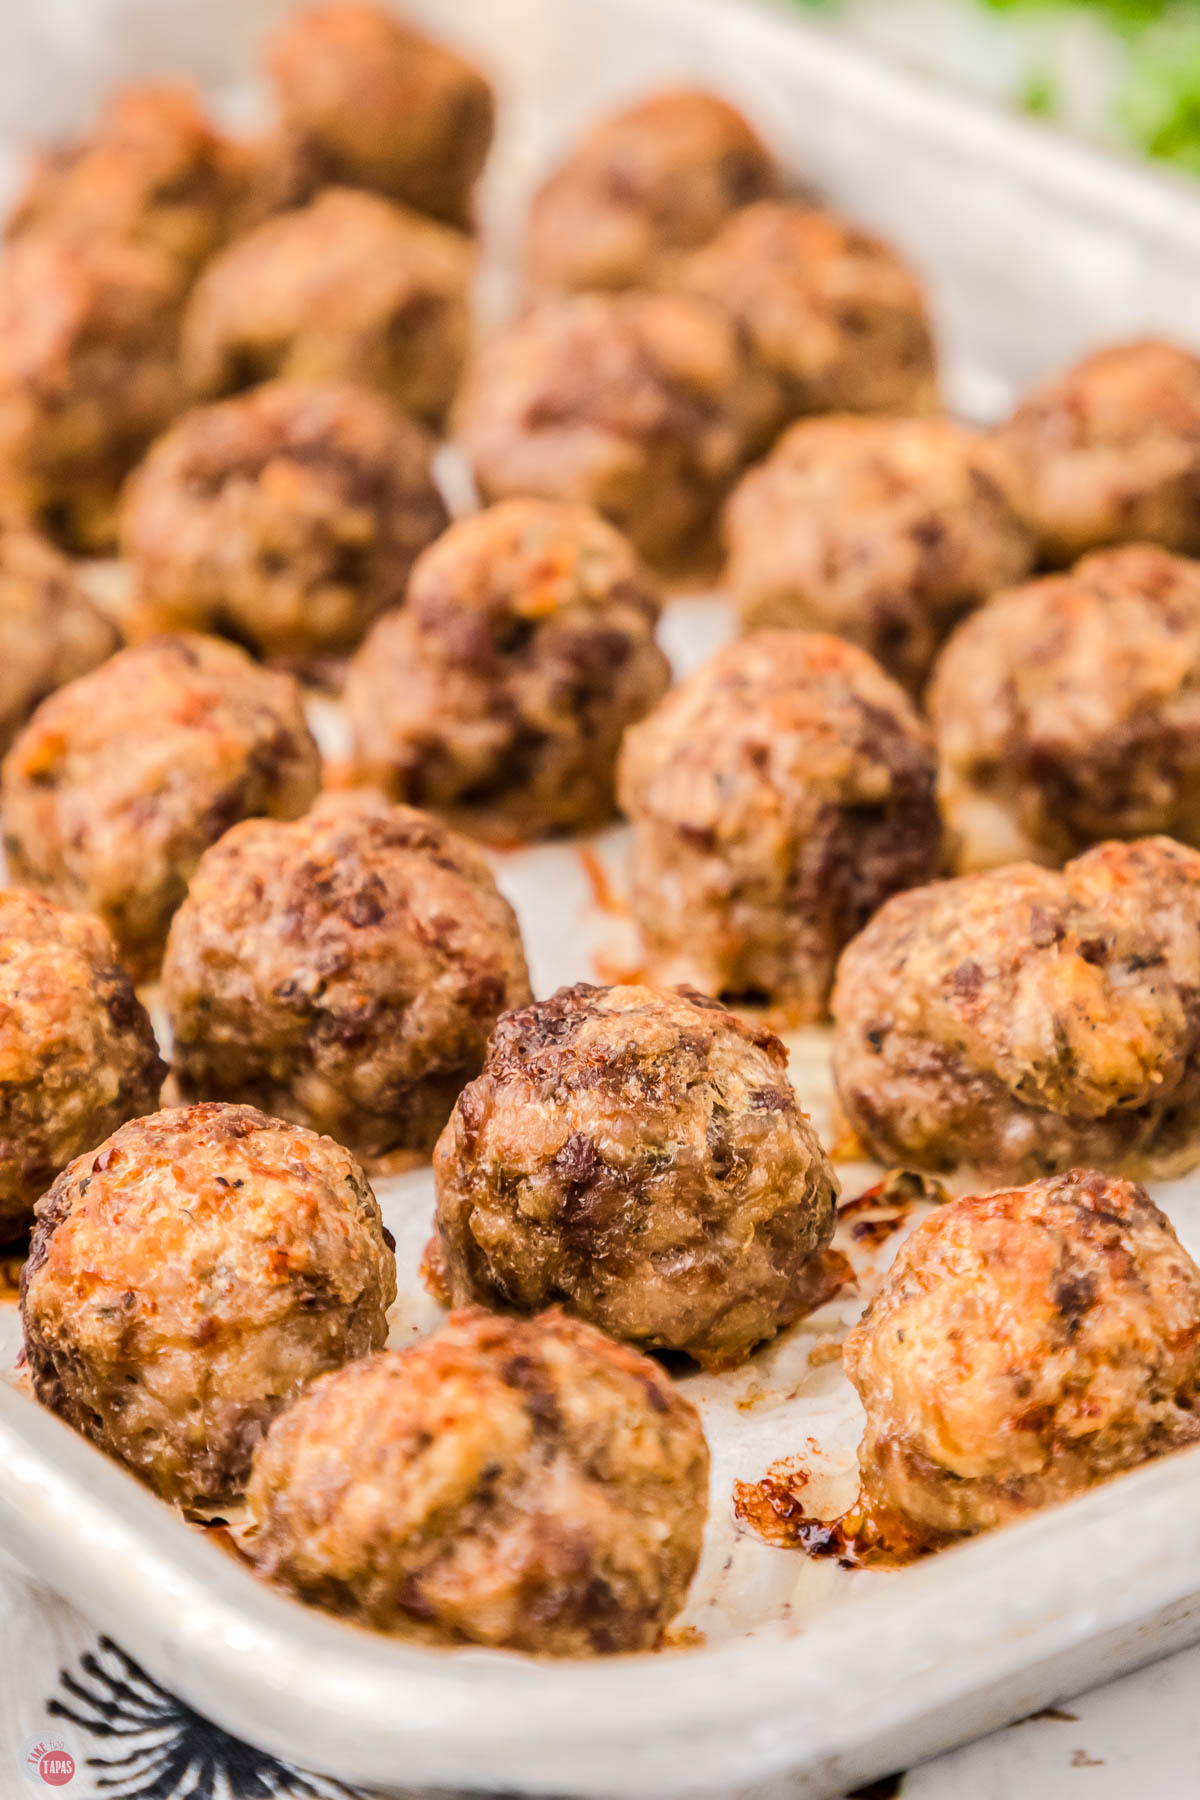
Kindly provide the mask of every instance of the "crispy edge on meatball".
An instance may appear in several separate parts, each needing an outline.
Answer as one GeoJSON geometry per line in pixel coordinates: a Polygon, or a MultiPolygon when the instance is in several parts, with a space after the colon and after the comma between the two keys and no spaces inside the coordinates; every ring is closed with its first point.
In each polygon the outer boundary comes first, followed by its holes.
{"type": "Polygon", "coordinates": [[[0,530],[0,756],[43,699],[67,682],[94,669],[116,651],[120,640],[114,624],[93,604],[74,565],[37,534],[20,527],[0,530]]]}

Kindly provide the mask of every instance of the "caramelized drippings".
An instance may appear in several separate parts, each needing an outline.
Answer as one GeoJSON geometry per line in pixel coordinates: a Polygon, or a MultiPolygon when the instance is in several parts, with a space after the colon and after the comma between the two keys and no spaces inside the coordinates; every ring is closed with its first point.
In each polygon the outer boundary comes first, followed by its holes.
{"type": "Polygon", "coordinates": [[[737,1520],[775,1548],[799,1549],[814,1559],[834,1558],[845,1569],[898,1567],[928,1553],[929,1546],[920,1543],[894,1520],[883,1523],[873,1516],[861,1492],[852,1507],[837,1518],[826,1520],[807,1514],[802,1496],[811,1474],[800,1458],[793,1457],[777,1460],[758,1483],[735,1482],[733,1492],[734,1509],[737,1520]]]}
{"type": "Polygon", "coordinates": [[[615,887],[609,873],[602,860],[591,846],[583,845],[578,848],[579,859],[592,891],[592,901],[597,910],[618,917],[628,917],[628,903],[615,887]]]}
{"type": "Polygon", "coordinates": [[[950,1197],[944,1185],[935,1178],[918,1172],[900,1169],[891,1171],[881,1180],[858,1195],[840,1202],[838,1208],[839,1221],[859,1214],[886,1209],[897,1211],[901,1220],[917,1204],[946,1205],[950,1197]]]}
{"type": "Polygon", "coordinates": [[[28,1253],[28,1242],[25,1241],[0,1252],[0,1304],[7,1302],[16,1302],[19,1297],[20,1274],[28,1253]]]}

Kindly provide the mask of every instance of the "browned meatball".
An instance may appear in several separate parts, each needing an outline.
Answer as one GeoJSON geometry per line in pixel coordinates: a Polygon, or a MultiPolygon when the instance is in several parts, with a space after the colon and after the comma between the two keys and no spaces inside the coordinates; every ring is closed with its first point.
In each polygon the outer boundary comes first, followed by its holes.
{"type": "Polygon", "coordinates": [[[270,1112],[327,1130],[365,1157],[431,1149],[461,1088],[481,1067],[488,1035],[502,1010],[528,1000],[529,985],[518,925],[479,849],[425,814],[367,795],[330,797],[297,823],[248,822],[230,832],[203,858],[172,928],[162,974],[173,1037],[175,1074],[185,1096],[260,1102],[270,1112]]]}
{"type": "Polygon", "coordinates": [[[1091,548],[1123,542],[1150,540],[1189,554],[1200,554],[1200,357],[1168,343],[1149,341],[1111,347],[1088,357],[1076,367],[1033,388],[996,436],[1023,473],[1028,509],[1037,530],[1043,560],[1066,565],[1091,548]]]}
{"type": "Polygon", "coordinates": [[[472,1300],[529,1313],[554,1300],[615,1335],[652,1348],[685,1352],[704,1367],[730,1366],[813,1307],[822,1287],[821,1256],[833,1232],[836,1177],[787,1079],[785,1048],[769,1031],[749,1025],[694,991],[580,984],[499,1020],[482,1074],[464,1090],[436,1150],[437,1232],[429,1272],[455,1305],[472,1300]]]}
{"type": "Polygon", "coordinates": [[[942,798],[961,868],[979,868],[1023,857],[1055,864],[1105,837],[1133,837],[1161,831],[1189,843],[1200,843],[1200,566],[1153,546],[1130,546],[1092,554],[1069,574],[1045,578],[1004,593],[959,627],[942,652],[930,686],[929,703],[941,757],[942,798]]]}
{"type": "Polygon", "coordinates": [[[214,397],[242,390],[275,376],[315,382],[350,381],[381,390],[409,412],[434,424],[441,419],[456,390],[469,335],[468,294],[475,254],[467,237],[376,195],[344,188],[327,188],[308,205],[270,218],[235,241],[209,264],[192,293],[184,320],[182,353],[185,378],[194,395],[214,397]]]}
{"type": "Polygon", "coordinates": [[[320,784],[320,756],[304,719],[299,690],[290,677],[259,668],[237,647],[209,638],[178,634],[123,651],[95,671],[68,684],[42,703],[5,758],[0,776],[5,848],[16,879],[77,910],[97,913],[111,929],[124,965],[140,980],[156,972],[170,921],[202,852],[236,821],[259,813],[294,818],[311,802],[320,784]]]}
{"type": "Polygon", "coordinates": [[[654,704],[669,684],[669,665],[653,639],[660,604],[655,586],[622,535],[587,507],[549,501],[512,500],[459,522],[419,559],[404,608],[380,620],[351,666],[345,690],[359,776],[403,799],[450,815],[454,822],[491,839],[517,841],[558,829],[584,829],[604,822],[614,812],[614,767],[622,731],[654,704]]]}
{"type": "Polygon", "coordinates": [[[135,578],[137,632],[189,627],[224,632],[272,656],[338,653],[354,647],[375,615],[402,601],[413,558],[445,527],[448,514],[431,475],[432,444],[423,430],[381,396],[356,387],[279,381],[235,398],[188,412],[154,447],[125,490],[121,538],[135,578]]]}
{"type": "Polygon", "coordinates": [[[0,755],[8,748],[17,732],[42,700],[60,686],[97,666],[117,649],[119,641],[115,626],[92,604],[72,564],[43,539],[26,529],[0,530],[0,755]]]}
{"type": "Polygon", "coordinates": [[[543,1655],[576,1656],[652,1649],[682,1604],[699,1558],[708,1501],[708,1450],[696,1411],[653,1362],[556,1310],[522,1322],[474,1309],[455,1314],[436,1335],[401,1352],[384,1352],[321,1379],[279,1420],[257,1452],[247,1498],[257,1530],[248,1545],[258,1568],[307,1601],[381,1630],[430,1643],[474,1643],[543,1655]]]}
{"type": "Polygon", "coordinates": [[[387,1308],[396,1296],[395,1262],[374,1195],[359,1165],[339,1144],[246,1107],[204,1105],[161,1112],[133,1121],[67,1167],[37,1207],[38,1224],[20,1286],[26,1355],[38,1398],[168,1498],[187,1505],[228,1501],[244,1488],[254,1447],[274,1418],[313,1377],[383,1346],[387,1308]]]}
{"type": "Polygon", "coordinates": [[[936,1170],[966,1166],[995,1181],[1025,1181],[1081,1163],[1161,1178],[1186,1172],[1200,1161],[1200,855],[1163,838],[1100,845],[1056,872],[1025,863],[929,886],[892,898],[842,956],[834,993],[834,1072],[842,1110],[873,1154],[887,1164],[936,1170]]]}
{"type": "Polygon", "coordinates": [[[778,192],[781,178],[772,157],[747,120],[723,99],[702,90],[679,88],[657,92],[593,126],[540,189],[532,204],[526,249],[528,278],[535,289],[606,290],[652,286],[673,275],[681,257],[709,241],[734,210],[778,192]]]}
{"type": "Polygon", "coordinates": [[[32,1223],[34,1203],[66,1163],[129,1119],[154,1108],[166,1069],[158,1055],[149,1019],[118,961],[111,938],[97,919],[69,913],[34,894],[0,890],[0,1242],[8,1241],[32,1223]]]}
{"type": "Polygon", "coordinates": [[[860,419],[842,417],[798,423],[783,437],[769,458],[746,475],[731,498],[725,518],[729,557],[727,577],[745,627],[786,626],[831,631],[861,645],[911,691],[920,691],[940,643],[958,619],[997,590],[1025,576],[1033,560],[1032,536],[1017,507],[1015,480],[1003,456],[980,434],[944,419],[860,419]]]}
{"type": "Polygon", "coordinates": [[[903,692],[863,652],[835,637],[769,631],[724,648],[627,735],[621,759],[620,799],[635,828],[632,857],[633,904],[655,981],[685,981],[722,997],[768,999],[802,1022],[825,1017],[837,954],[891,893],[933,878],[938,871],[941,832],[935,794],[936,770],[931,740],[903,692]]]}
{"type": "Polygon", "coordinates": [[[894,1521],[914,1551],[989,1529],[1089,1488],[1110,1475],[1200,1437],[1200,1272],[1143,1188],[1079,1169],[1013,1190],[961,1199],[930,1213],[903,1245],[876,1299],[845,1343],[844,1362],[868,1416],[859,1456],[866,1505],[884,1534],[894,1521]]]}
{"type": "Polygon", "coordinates": [[[495,106],[491,88],[481,73],[452,50],[424,36],[380,6],[336,2],[293,14],[267,42],[267,66],[287,128],[304,146],[326,181],[371,188],[459,227],[472,223],[472,188],[484,164],[493,135],[495,106]]]}

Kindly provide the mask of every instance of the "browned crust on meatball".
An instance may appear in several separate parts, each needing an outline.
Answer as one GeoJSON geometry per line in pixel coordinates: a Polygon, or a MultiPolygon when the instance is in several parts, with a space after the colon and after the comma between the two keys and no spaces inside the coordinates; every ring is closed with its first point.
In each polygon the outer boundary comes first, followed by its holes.
{"type": "Polygon", "coordinates": [[[1200,1097],[1200,856],[1164,837],[1098,846],[1057,872],[1022,863],[894,896],[843,954],[834,991],[834,1070],[840,1103],[852,1127],[884,1163],[938,1170],[967,1166],[994,1180],[1020,1182],[1088,1162],[1118,1173],[1162,1178],[1184,1173],[1200,1159],[1195,1117],[1200,1097]]]}
{"type": "Polygon", "coordinates": [[[682,1604],[700,1554],[707,1505],[708,1451],[696,1411],[655,1363],[555,1310],[525,1322],[475,1310],[456,1313],[436,1335],[406,1350],[373,1356],[316,1383],[276,1425],[257,1453],[247,1499],[257,1527],[249,1548],[260,1570],[309,1602],[382,1630],[427,1643],[474,1643],[542,1655],[579,1656],[652,1649],[682,1604]]]}
{"type": "Polygon", "coordinates": [[[787,1079],[785,1048],[769,1031],[749,1025],[698,993],[631,986],[602,989],[582,982],[499,1020],[482,1075],[464,1090],[434,1154],[441,1270],[450,1299],[532,1313],[553,1301],[617,1336],[656,1349],[682,1351],[707,1368],[732,1365],[813,1306],[819,1260],[831,1237],[837,1180],[787,1079]]]}
{"type": "Polygon", "coordinates": [[[800,1022],[825,1017],[837,955],[889,895],[938,874],[941,837],[932,740],[901,689],[863,652],[835,637],[766,631],[724,648],[626,736],[620,766],[621,804],[633,823],[632,902],[655,981],[684,981],[725,998],[764,997],[800,1022]]]}
{"type": "Polygon", "coordinates": [[[383,1346],[387,1311],[396,1294],[394,1258],[372,1189],[351,1154],[334,1142],[245,1107],[208,1105],[166,1111],[132,1122],[66,1169],[38,1206],[38,1224],[22,1280],[21,1303],[28,1363],[38,1398],[168,1498],[187,1504],[209,1504],[232,1498],[245,1486],[253,1450],[272,1420],[313,1377],[383,1346]]]}
{"type": "Polygon", "coordinates": [[[0,531],[0,755],[5,751],[40,702],[59,687],[98,666],[119,647],[116,627],[93,605],[74,566],[39,535],[19,528],[0,531]]]}
{"type": "Polygon", "coordinates": [[[43,701],[0,767],[5,847],[14,876],[70,908],[98,913],[114,936],[123,963],[139,979],[156,972],[169,924],[202,852],[237,820],[262,813],[289,819],[303,811],[320,787],[320,757],[304,718],[299,690],[292,678],[257,667],[239,648],[215,639],[179,634],[126,650],[43,701]]]}
{"type": "Polygon", "coordinates": [[[669,664],[653,638],[660,606],[657,587],[624,537],[589,508],[551,501],[511,500],[455,524],[416,564],[404,609],[380,620],[351,666],[344,696],[355,739],[354,764],[359,777],[493,841],[520,841],[555,830],[586,829],[604,823],[615,811],[614,768],[622,733],[660,698],[670,682],[669,664]]]}

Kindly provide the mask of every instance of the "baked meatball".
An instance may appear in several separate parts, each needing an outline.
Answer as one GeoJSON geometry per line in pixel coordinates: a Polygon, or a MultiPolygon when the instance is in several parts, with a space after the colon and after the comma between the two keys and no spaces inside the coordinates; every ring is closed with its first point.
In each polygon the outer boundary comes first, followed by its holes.
{"type": "Polygon", "coordinates": [[[861,645],[912,692],[921,689],[941,642],[958,619],[997,590],[1023,578],[1033,562],[1033,539],[1018,507],[1015,482],[1005,458],[981,435],[945,419],[860,419],[841,417],[797,423],[768,458],[744,477],[727,507],[728,581],[745,627],[788,626],[830,631],[861,645]]]}
{"type": "Polygon", "coordinates": [[[1200,566],[1153,546],[1130,546],[1094,553],[1069,574],[1045,577],[999,596],[957,629],[937,662],[928,697],[941,757],[942,797],[961,868],[986,867],[1020,857],[1056,864],[1103,838],[1166,832],[1187,843],[1200,843],[1200,566]]]}
{"type": "Polygon", "coordinates": [[[169,1499],[188,1505],[215,1504],[236,1497],[246,1484],[253,1450],[273,1419],[313,1377],[383,1346],[396,1289],[394,1256],[373,1192],[353,1155],[331,1140],[241,1106],[203,1105],[165,1111],[131,1122],[66,1168],[38,1205],[36,1231],[20,1285],[25,1351],[37,1397],[169,1499]]]}
{"type": "Polygon", "coordinates": [[[31,893],[0,890],[0,1243],[9,1241],[32,1223],[34,1203],[69,1160],[100,1142],[117,1126],[157,1105],[165,1068],[158,1055],[149,1019],[118,961],[111,938],[98,919],[70,913],[31,893]]]}
{"type": "Polygon", "coordinates": [[[532,202],[526,248],[528,278],[534,289],[607,290],[655,286],[674,275],[681,257],[709,241],[733,211],[778,192],[781,177],[769,152],[743,115],[715,94],[682,87],[655,93],[592,127],[540,189],[532,202]]]}
{"type": "Polygon", "coordinates": [[[320,787],[320,757],[304,718],[299,689],[290,677],[259,668],[236,646],[181,633],[126,650],[45,700],[5,757],[0,775],[5,847],[14,878],[75,909],[99,914],[114,935],[122,961],[137,979],[151,978],[158,968],[167,929],[202,852],[237,820],[262,813],[289,819],[304,811],[320,787]]]}
{"type": "Polygon", "coordinates": [[[685,560],[704,547],[716,507],[746,456],[764,415],[764,389],[753,375],[735,332],[716,309],[681,295],[634,293],[568,295],[540,303],[484,345],[466,376],[458,410],[459,436],[485,500],[526,495],[590,504],[624,530],[642,554],[655,561],[685,560]]]}
{"type": "Polygon", "coordinates": [[[1088,1162],[1115,1172],[1163,1178],[1184,1173],[1200,1161],[1200,855],[1164,837],[1098,846],[1056,872],[1025,863],[928,886],[891,898],[842,956],[833,997],[835,1080],[843,1112],[871,1152],[886,1164],[939,1171],[967,1165],[991,1180],[1019,1182],[1088,1162]]]}
{"type": "Polygon", "coordinates": [[[117,649],[119,640],[115,627],[91,602],[71,563],[36,533],[20,529],[0,530],[0,755],[43,698],[68,681],[93,669],[117,649]]]}
{"type": "Polygon", "coordinates": [[[404,608],[380,620],[351,666],[345,690],[359,776],[400,798],[450,815],[454,822],[493,839],[517,841],[558,829],[585,829],[603,823],[614,811],[614,768],[622,731],[660,699],[669,682],[669,665],[654,641],[659,595],[626,539],[588,507],[551,501],[512,500],[457,523],[417,562],[404,608]]]}
{"type": "Polygon", "coordinates": [[[553,1300],[615,1335],[657,1350],[683,1351],[706,1368],[730,1367],[814,1306],[823,1286],[822,1255],[833,1231],[836,1177],[787,1079],[785,1048],[769,1031],[743,1022],[695,991],[578,984],[499,1020],[482,1073],[461,1094],[436,1150],[437,1234],[428,1263],[430,1279],[455,1305],[471,1301],[532,1313],[553,1300]]]}
{"type": "Polygon", "coordinates": [[[896,1526],[911,1550],[926,1549],[1012,1521],[1033,1509],[1078,1494],[1115,1473],[1200,1437],[1200,1271],[1142,1187],[1077,1168],[1017,1189],[957,1200],[930,1213],[902,1246],[879,1293],[844,1344],[844,1364],[867,1413],[859,1458],[866,1508],[885,1537],[896,1526]]]}
{"type": "Polygon", "coordinates": [[[491,87],[478,70],[445,46],[427,38],[380,6],[337,2],[299,12],[285,21],[268,41],[266,63],[287,129],[303,144],[327,181],[374,189],[451,224],[466,227],[472,222],[472,190],[492,142],[495,107],[491,87]]]}
{"type": "Polygon", "coordinates": [[[655,981],[686,981],[721,997],[767,999],[804,1023],[825,1017],[838,953],[891,893],[932,879],[939,872],[940,832],[932,742],[905,695],[864,652],[836,637],[765,631],[722,649],[626,737],[620,765],[620,802],[633,823],[632,902],[655,981]]]}
{"type": "Polygon", "coordinates": [[[199,397],[219,397],[277,376],[312,382],[348,381],[379,389],[407,411],[432,424],[440,421],[455,392],[469,336],[468,290],[473,276],[474,250],[467,237],[375,194],[328,187],[307,205],[270,218],[233,242],[209,264],[192,292],[183,324],[182,365],[190,391],[199,397]]]}
{"type": "Polygon", "coordinates": [[[472,1309],[455,1314],[437,1334],[401,1352],[383,1352],[321,1379],[280,1419],[257,1451],[247,1497],[256,1532],[247,1542],[258,1569],[309,1602],[381,1630],[430,1643],[473,1643],[543,1655],[576,1656],[652,1649],[682,1604],[699,1558],[708,1501],[708,1450],[697,1413],[656,1364],[555,1309],[526,1322],[472,1309]]]}
{"type": "Polygon", "coordinates": [[[1066,565],[1090,549],[1122,542],[1149,540],[1189,554],[1200,554],[1200,358],[1183,348],[1153,340],[1108,348],[1086,358],[1076,367],[1033,388],[996,435],[1022,472],[1030,515],[1036,527],[1043,561],[1066,565]]]}
{"type": "Polygon", "coordinates": [[[232,399],[192,410],[158,441],[131,480],[123,502],[122,541],[134,577],[137,629],[143,632],[186,627],[224,632],[266,654],[288,656],[344,652],[355,645],[377,613],[402,601],[413,558],[446,526],[448,514],[431,474],[432,444],[422,429],[385,399],[362,388],[278,381],[232,399]]]}
{"type": "Polygon", "coordinates": [[[518,925],[478,848],[426,815],[366,794],[328,798],[298,823],[247,822],[231,831],[203,858],[172,928],[163,969],[165,1000],[173,1034],[175,1075],[184,1096],[254,1101],[272,1113],[325,1129],[365,1157],[380,1158],[394,1151],[430,1151],[463,1085],[480,1070],[490,1029],[503,1009],[526,1002],[530,990],[518,925]]]}

